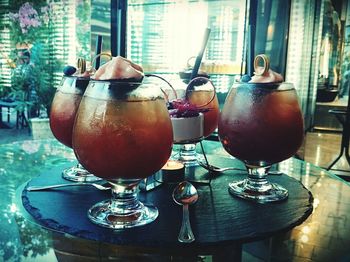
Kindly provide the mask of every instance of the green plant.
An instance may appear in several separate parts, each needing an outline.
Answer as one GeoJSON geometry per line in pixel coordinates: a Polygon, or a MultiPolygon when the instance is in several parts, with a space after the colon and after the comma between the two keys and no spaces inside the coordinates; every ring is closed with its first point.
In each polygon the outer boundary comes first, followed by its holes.
{"type": "Polygon", "coordinates": [[[22,56],[18,56],[14,50],[13,54],[15,56],[16,66],[12,69],[11,78],[11,88],[10,97],[19,101],[17,109],[20,110],[29,109],[29,117],[36,117],[43,113],[48,116],[50,113],[51,104],[56,90],[54,86],[55,81],[54,77],[55,73],[61,71],[63,63],[59,59],[54,56],[45,56],[45,54],[50,54],[49,46],[40,42],[36,42],[31,49],[23,52],[22,56]]]}
{"type": "Polygon", "coordinates": [[[42,30],[48,25],[49,21],[49,7],[45,1],[36,1],[35,4],[28,2],[23,3],[18,7],[17,5],[22,1],[15,1],[13,8],[15,12],[9,12],[8,16],[10,20],[10,25],[9,27],[12,38],[11,39],[17,44],[31,44],[35,42],[42,30]]]}
{"type": "Polygon", "coordinates": [[[16,66],[12,71],[11,74],[11,89],[9,95],[8,93],[8,98],[15,100],[20,102],[17,107],[17,110],[23,111],[26,107],[30,107],[33,105],[33,101],[31,101],[27,98],[30,90],[34,83],[34,79],[32,75],[32,68],[30,64],[24,64],[16,66]]]}
{"type": "Polygon", "coordinates": [[[56,89],[54,86],[55,80],[53,75],[57,72],[61,72],[63,62],[57,58],[53,56],[50,57],[50,59],[45,59],[44,53],[50,53],[50,47],[41,43],[37,43],[31,50],[32,55],[31,57],[31,61],[34,65],[32,69],[33,85],[36,96],[35,106],[39,109],[43,109],[48,116],[50,113],[51,105],[56,89]]]}
{"type": "Polygon", "coordinates": [[[40,0],[33,3],[18,1],[14,1],[11,10],[16,11],[8,14],[11,22],[10,29],[11,38],[16,46],[13,50],[10,58],[14,63],[12,69],[11,80],[12,86],[10,95],[20,102],[17,109],[22,110],[27,107],[29,112],[29,117],[35,117],[41,115],[43,112],[49,115],[52,101],[55,91],[54,86],[56,82],[54,76],[56,72],[61,71],[62,63],[55,55],[55,39],[49,36],[55,33],[55,21],[57,21],[57,15],[54,11],[56,7],[54,1],[48,1],[40,0]],[[28,45],[24,48],[18,49],[19,43],[28,45]]]}
{"type": "Polygon", "coordinates": [[[81,1],[76,1],[76,15],[77,13],[76,22],[76,31],[77,45],[76,47],[77,57],[81,57],[86,59],[90,59],[90,44],[91,46],[90,39],[91,9],[91,1],[89,0],[79,0],[81,1]]]}

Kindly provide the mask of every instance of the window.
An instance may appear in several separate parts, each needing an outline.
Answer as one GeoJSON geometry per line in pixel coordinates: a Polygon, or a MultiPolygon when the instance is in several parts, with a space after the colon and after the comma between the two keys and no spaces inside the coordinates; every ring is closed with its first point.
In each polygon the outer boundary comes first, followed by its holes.
{"type": "MultiPolygon", "coordinates": [[[[76,1],[69,0],[63,1],[54,1],[39,1],[33,2],[33,6],[40,16],[41,25],[34,40],[30,42],[28,51],[31,55],[31,63],[37,63],[44,64],[47,70],[47,74],[44,80],[52,88],[56,86],[61,80],[63,66],[67,64],[75,65],[77,57],[83,57],[90,61],[90,1],[86,0],[76,1]],[[48,8],[48,13],[47,22],[44,27],[44,12],[41,7],[48,8]],[[41,61],[34,61],[35,56],[41,61]],[[36,56],[39,51],[40,56],[36,56]]],[[[14,33],[9,30],[10,25],[9,12],[17,13],[19,9],[26,1],[8,1],[4,0],[0,2],[0,52],[0,96],[6,94],[11,87],[11,63],[15,67],[18,60],[18,53],[14,39],[14,33]]]]}
{"type": "Polygon", "coordinates": [[[0,25],[1,23],[0,32],[0,97],[4,95],[11,85],[10,74],[11,76],[11,70],[9,66],[7,65],[8,59],[10,52],[10,36],[8,27],[5,25],[8,25],[9,21],[7,14],[8,14],[8,8],[9,4],[7,0],[1,0],[0,3],[0,25]]]}
{"type": "Polygon", "coordinates": [[[314,113],[317,84],[317,71],[318,63],[316,58],[320,48],[320,42],[322,30],[322,21],[318,21],[324,17],[315,14],[321,14],[321,6],[316,4],[316,1],[294,0],[291,7],[290,33],[289,34],[287,67],[286,74],[286,81],[293,83],[297,91],[300,100],[300,104],[304,115],[305,129],[309,129],[312,125],[312,118],[314,113]]]}
{"type": "Polygon", "coordinates": [[[142,65],[146,72],[158,73],[175,73],[184,69],[193,56],[197,56],[203,41],[204,30],[209,27],[211,31],[206,51],[203,57],[201,69],[209,73],[217,88],[217,92],[226,92],[233,82],[235,74],[240,74],[243,51],[244,35],[245,7],[244,1],[237,0],[209,1],[168,1],[132,0],[128,2],[127,33],[127,56],[134,61],[142,65]]]}

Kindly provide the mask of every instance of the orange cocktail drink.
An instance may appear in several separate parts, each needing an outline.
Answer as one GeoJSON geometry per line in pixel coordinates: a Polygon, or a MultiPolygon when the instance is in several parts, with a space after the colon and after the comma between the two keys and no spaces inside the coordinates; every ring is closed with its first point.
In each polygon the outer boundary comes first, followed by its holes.
{"type": "Polygon", "coordinates": [[[166,162],[170,155],[172,146],[172,129],[165,103],[163,98],[146,99],[129,97],[129,99],[123,100],[113,97],[102,99],[92,96],[89,91],[81,103],[76,121],[74,137],[74,148],[80,163],[89,170],[98,176],[105,179],[132,178],[145,178],[160,169],[166,162]]]}
{"type": "Polygon", "coordinates": [[[295,154],[303,142],[304,132],[303,117],[300,108],[296,92],[292,84],[288,83],[235,83],[227,97],[219,119],[218,130],[220,140],[225,150],[231,155],[239,159],[246,165],[248,173],[248,178],[244,180],[230,183],[229,190],[234,195],[263,203],[282,200],[288,197],[288,190],[284,188],[276,183],[270,183],[266,178],[269,169],[271,165],[287,159],[295,154]]]}
{"type": "MultiPolygon", "coordinates": [[[[50,127],[53,134],[57,140],[68,147],[72,148],[72,138],[73,128],[77,111],[81,100],[89,82],[89,77],[68,76],[64,76],[61,83],[56,92],[52,104],[50,114],[50,127]]],[[[62,171],[62,177],[70,181],[79,182],[91,182],[101,180],[101,179],[91,174],[78,163],[77,165],[67,168],[62,171]]]]}
{"type": "Polygon", "coordinates": [[[84,92],[89,82],[89,79],[80,79],[76,77],[69,77],[65,76],[60,87],[56,91],[52,104],[50,114],[50,127],[56,139],[68,147],[72,148],[72,134],[76,113],[77,111],[84,92]]]}
{"type": "Polygon", "coordinates": [[[208,109],[208,111],[204,112],[204,128],[203,132],[204,136],[205,137],[209,136],[217,128],[219,116],[219,105],[215,90],[197,90],[195,91],[191,91],[189,95],[188,94],[188,99],[191,104],[198,106],[204,105],[206,106],[203,106],[204,109],[208,109]]]}
{"type": "Polygon", "coordinates": [[[112,185],[112,198],[98,203],[91,207],[88,212],[89,219],[98,225],[114,229],[140,226],[154,221],[158,215],[158,211],[155,207],[141,203],[137,198],[137,187],[139,182],[158,171],[168,160],[172,150],[173,138],[172,126],[164,98],[160,88],[156,85],[149,83],[144,83],[140,80],[134,83],[129,80],[92,80],[89,85],[80,104],[76,118],[73,133],[73,146],[75,154],[82,165],[97,176],[106,180],[112,185]]]}
{"type": "Polygon", "coordinates": [[[219,134],[224,148],[232,155],[248,163],[252,163],[265,162],[269,165],[279,162],[293,156],[302,144],[304,134],[303,123],[303,118],[300,109],[297,96],[294,88],[284,85],[286,89],[264,89],[262,84],[244,84],[232,90],[226,101],[221,115],[219,127],[219,134]]]}

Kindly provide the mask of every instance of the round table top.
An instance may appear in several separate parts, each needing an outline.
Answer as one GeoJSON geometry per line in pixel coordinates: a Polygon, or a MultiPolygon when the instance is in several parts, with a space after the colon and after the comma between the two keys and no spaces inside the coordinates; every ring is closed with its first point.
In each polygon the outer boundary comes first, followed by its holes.
{"type": "MultiPolygon", "coordinates": [[[[212,180],[210,185],[195,184],[199,194],[199,198],[196,204],[190,206],[190,220],[196,241],[186,246],[201,248],[212,247],[235,243],[242,243],[266,238],[280,232],[288,231],[305,220],[312,213],[312,195],[299,181],[286,175],[272,176],[268,179],[283,186],[289,190],[289,196],[287,200],[281,202],[261,204],[231,196],[228,191],[228,183],[235,180],[240,180],[246,177],[245,171],[231,171],[217,176],[212,180]]],[[[159,216],[155,221],[147,225],[131,229],[115,230],[103,228],[92,223],[87,217],[87,210],[94,204],[110,197],[110,191],[100,191],[93,187],[73,187],[42,191],[28,192],[25,188],[22,193],[23,205],[37,223],[52,230],[66,233],[78,237],[120,245],[165,248],[183,247],[185,245],[178,242],[177,238],[182,219],[182,207],[176,204],[172,199],[172,192],[175,184],[163,184],[156,189],[146,192],[140,192],[139,197],[142,202],[155,205],[159,211],[159,216]]],[[[51,169],[43,170],[40,175],[28,182],[27,186],[34,186],[67,183],[61,177],[61,171],[68,165],[58,165],[51,169]]],[[[208,176],[208,172],[201,167],[186,168],[185,177],[189,179],[208,176]]],[[[220,165],[229,165],[240,166],[239,162],[228,157],[220,156],[210,156],[210,162],[220,165]]]]}

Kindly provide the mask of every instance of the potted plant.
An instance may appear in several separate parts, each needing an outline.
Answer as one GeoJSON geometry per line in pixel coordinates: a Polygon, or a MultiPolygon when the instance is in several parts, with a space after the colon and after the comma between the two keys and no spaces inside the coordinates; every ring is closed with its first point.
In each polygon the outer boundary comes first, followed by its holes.
{"type": "Polygon", "coordinates": [[[11,91],[13,95],[19,103],[19,110],[27,108],[29,120],[33,137],[36,138],[37,128],[38,124],[46,126],[39,128],[39,133],[43,132],[51,133],[48,122],[52,100],[55,93],[54,82],[54,76],[55,72],[61,71],[62,62],[53,55],[54,39],[46,37],[51,31],[54,26],[55,19],[52,11],[53,5],[44,1],[37,1],[33,4],[26,2],[22,4],[16,1],[17,7],[13,7],[12,10],[19,10],[13,13],[9,13],[10,23],[10,33],[15,47],[12,52],[12,58],[16,65],[12,70],[12,86],[11,91]]]}
{"type": "Polygon", "coordinates": [[[33,83],[33,88],[30,95],[29,100],[32,101],[30,106],[32,113],[32,117],[29,119],[31,127],[33,138],[43,138],[52,137],[51,131],[49,127],[49,117],[50,113],[51,105],[56,89],[53,84],[54,82],[53,76],[56,71],[58,71],[61,66],[61,62],[57,59],[50,58],[50,61],[43,59],[43,51],[45,48],[42,44],[38,43],[32,48],[32,54],[31,59],[33,63],[32,71],[33,83]]]}
{"type": "Polygon", "coordinates": [[[9,97],[18,103],[16,110],[23,112],[27,111],[26,117],[28,117],[33,135],[35,137],[38,124],[40,124],[39,128],[42,133],[45,129],[49,130],[48,119],[50,112],[51,104],[56,90],[53,84],[54,82],[53,76],[56,71],[60,69],[61,65],[60,61],[57,59],[44,60],[43,53],[46,48],[39,43],[37,43],[28,51],[24,52],[22,56],[15,58],[16,64],[12,69],[11,78],[11,91],[9,97]]]}

